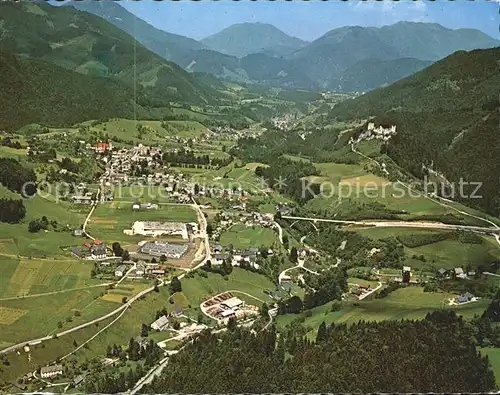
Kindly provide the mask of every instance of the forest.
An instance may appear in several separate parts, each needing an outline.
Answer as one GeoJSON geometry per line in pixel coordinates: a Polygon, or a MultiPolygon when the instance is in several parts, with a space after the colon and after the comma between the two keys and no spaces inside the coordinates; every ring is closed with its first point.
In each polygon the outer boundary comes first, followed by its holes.
{"type": "Polygon", "coordinates": [[[20,193],[26,196],[33,196],[36,192],[36,176],[34,171],[23,166],[21,163],[14,159],[10,158],[0,158],[0,185],[4,186],[14,192],[20,193]]]}
{"type": "Polygon", "coordinates": [[[167,369],[149,385],[142,389],[142,393],[242,393],[289,392],[293,393],[348,392],[366,393],[371,392],[485,392],[493,389],[495,385],[493,373],[489,368],[487,357],[483,357],[474,346],[473,327],[453,312],[440,311],[428,314],[423,321],[403,321],[361,322],[348,326],[344,324],[321,325],[316,341],[287,332],[278,334],[273,329],[256,333],[243,328],[228,328],[227,332],[216,335],[205,331],[191,344],[171,358],[167,369]]]}

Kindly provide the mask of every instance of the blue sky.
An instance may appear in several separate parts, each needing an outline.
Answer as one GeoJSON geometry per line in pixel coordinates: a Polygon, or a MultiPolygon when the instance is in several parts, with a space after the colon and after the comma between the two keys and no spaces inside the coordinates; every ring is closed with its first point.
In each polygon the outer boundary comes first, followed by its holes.
{"type": "Polygon", "coordinates": [[[121,5],[157,28],[197,39],[201,39],[235,23],[250,22],[270,23],[287,33],[305,40],[312,40],[335,28],[348,25],[373,26],[379,27],[402,21],[429,22],[438,23],[449,28],[476,28],[499,40],[499,1],[475,0],[461,0],[413,1],[409,0],[393,1],[361,1],[357,0],[343,1],[334,0],[305,2],[301,1],[235,1],[225,0],[215,1],[205,0],[198,2],[184,0],[179,2],[142,0],[142,1],[122,1],[121,5]]]}

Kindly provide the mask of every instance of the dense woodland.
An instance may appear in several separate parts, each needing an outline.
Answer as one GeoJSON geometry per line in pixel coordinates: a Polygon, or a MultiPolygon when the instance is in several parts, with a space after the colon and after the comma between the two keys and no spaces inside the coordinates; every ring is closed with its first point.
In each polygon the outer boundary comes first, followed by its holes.
{"type": "Polygon", "coordinates": [[[25,167],[17,160],[10,158],[0,158],[0,185],[5,187],[14,192],[21,193],[27,196],[32,196],[36,191],[36,175],[34,171],[25,167]]]}
{"type": "Polygon", "coordinates": [[[434,169],[440,171],[451,181],[457,182],[462,178],[466,181],[484,183],[479,193],[480,198],[470,198],[475,186],[465,188],[465,197],[457,197],[468,205],[484,209],[494,215],[500,215],[500,163],[497,159],[500,154],[499,114],[498,87],[500,83],[498,60],[500,56],[500,47],[487,50],[459,51],[424,70],[383,89],[378,89],[353,100],[346,100],[335,107],[325,121],[330,122],[341,119],[365,119],[375,115],[374,123],[387,125],[396,124],[398,132],[390,141],[386,153],[403,167],[419,177],[426,175],[421,165],[434,165],[434,169]]]}
{"type": "Polygon", "coordinates": [[[321,326],[315,342],[291,333],[277,334],[272,330],[253,334],[246,329],[236,328],[220,335],[215,335],[205,332],[178,354],[172,357],[167,369],[147,387],[143,388],[142,393],[158,393],[175,392],[194,393],[291,392],[295,393],[308,392],[481,392],[493,389],[495,384],[493,374],[489,368],[487,357],[482,357],[476,350],[471,336],[473,329],[453,312],[436,312],[428,315],[424,321],[406,321],[360,322],[351,326],[341,325],[321,326]]]}

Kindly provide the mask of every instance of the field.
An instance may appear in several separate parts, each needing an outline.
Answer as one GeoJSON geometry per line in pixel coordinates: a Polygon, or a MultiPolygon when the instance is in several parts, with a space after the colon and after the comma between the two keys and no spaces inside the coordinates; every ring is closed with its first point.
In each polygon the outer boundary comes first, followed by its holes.
{"type": "Polygon", "coordinates": [[[0,300],[0,307],[5,314],[1,314],[5,321],[0,322],[0,338],[6,344],[13,344],[25,340],[29,340],[39,337],[46,336],[61,330],[70,328],[100,316],[116,308],[116,304],[100,300],[100,295],[105,289],[101,287],[96,287],[83,290],[62,292],[49,295],[29,298],[5,300],[0,300]],[[59,322],[63,324],[62,329],[57,327],[59,322]]]}
{"type": "MultiPolygon", "coordinates": [[[[264,289],[275,290],[275,285],[269,279],[262,275],[239,268],[234,268],[226,281],[220,274],[213,274],[209,273],[207,279],[198,275],[192,278],[182,279],[182,285],[183,293],[187,299],[192,308],[198,308],[201,302],[205,300],[208,296],[214,296],[220,292],[235,290],[245,292],[259,299],[266,301],[270,301],[269,296],[263,293],[264,289]]],[[[247,301],[255,304],[255,300],[252,299],[247,301]]],[[[244,296],[238,295],[238,296],[245,300],[244,296]]]]}
{"type": "Polygon", "coordinates": [[[142,210],[134,211],[132,208],[132,202],[112,202],[98,205],[93,214],[87,226],[87,231],[93,236],[109,243],[117,241],[123,243],[123,245],[134,244],[146,238],[142,236],[127,236],[122,232],[126,229],[130,229],[132,225],[135,221],[162,221],[185,222],[196,222],[196,213],[190,206],[184,205],[160,205],[158,210],[142,210]]]}
{"type": "MultiPolygon", "coordinates": [[[[43,258],[48,256],[53,257],[68,256],[60,247],[75,244],[75,239],[70,233],[67,227],[74,228],[79,228],[84,221],[85,215],[81,208],[75,207],[63,201],[56,202],[54,195],[48,195],[43,197],[39,196],[29,199],[24,199],[23,201],[26,208],[26,216],[22,222],[18,224],[12,224],[0,223],[0,255],[7,257],[34,257],[43,258]],[[58,227],[58,231],[54,231],[31,233],[28,230],[28,222],[34,219],[39,218],[45,215],[49,221],[57,221],[58,227]]],[[[18,198],[20,196],[8,191],[4,188],[0,187],[0,197],[18,198]]]]}
{"type": "Polygon", "coordinates": [[[207,129],[197,121],[167,121],[165,127],[161,127],[162,121],[137,120],[123,119],[113,119],[113,120],[95,125],[92,129],[97,129],[109,135],[111,139],[115,138],[125,141],[132,141],[134,144],[141,143],[148,145],[159,145],[165,143],[166,139],[174,137],[180,137],[189,138],[198,137],[207,129]],[[139,134],[138,129],[138,125],[146,126],[146,130],[139,134]]]}
{"type": "MultiPolygon", "coordinates": [[[[413,248],[405,247],[405,252],[408,257],[424,255],[426,263],[420,261],[412,260],[410,266],[423,268],[430,265],[438,269],[442,267],[448,269],[459,267],[466,267],[469,263],[474,267],[480,264],[489,264],[500,259],[500,246],[490,237],[482,236],[482,244],[468,244],[455,240],[450,239],[413,248]]],[[[416,235],[430,233],[426,230],[393,228],[383,228],[373,229],[356,229],[358,233],[375,240],[390,237],[395,237],[403,235],[416,235]]],[[[447,231],[432,230],[432,233],[441,234],[450,233],[447,231]]]]}
{"type": "Polygon", "coordinates": [[[252,247],[262,247],[260,246],[268,247],[272,246],[277,240],[277,234],[272,230],[258,226],[252,227],[248,227],[243,224],[238,223],[233,226],[227,231],[222,234],[219,241],[221,245],[233,245],[234,248],[240,249],[244,249],[252,247]]]}
{"type": "MultiPolygon", "coordinates": [[[[316,168],[320,171],[320,175],[315,177],[313,181],[323,183],[324,194],[309,201],[306,205],[308,209],[319,211],[330,210],[337,215],[351,215],[371,211],[370,205],[377,204],[379,209],[399,211],[402,219],[425,215],[439,215],[452,214],[470,224],[485,224],[473,218],[462,215],[452,208],[446,207],[417,193],[410,191],[400,183],[392,183],[388,180],[372,174],[365,170],[362,165],[357,165],[330,163],[315,163],[316,168]]],[[[474,211],[453,203],[453,207],[469,212],[474,211]]]]}
{"type": "MultiPolygon", "coordinates": [[[[395,320],[406,319],[422,319],[429,312],[439,309],[452,307],[447,306],[446,301],[453,295],[446,293],[425,293],[421,287],[407,287],[393,292],[386,298],[362,301],[352,304],[344,302],[342,310],[334,312],[330,312],[331,304],[320,306],[312,310],[312,316],[305,319],[304,323],[311,331],[315,331],[323,320],[326,324],[336,323],[345,323],[350,324],[355,323],[361,320],[370,321],[395,320]]],[[[458,314],[470,319],[475,314],[481,314],[490,302],[485,299],[477,302],[460,306],[454,308],[458,314]]],[[[290,323],[299,316],[290,314],[277,318],[278,325],[282,327],[290,323]]]]}
{"type": "Polygon", "coordinates": [[[0,301],[6,298],[21,297],[27,295],[68,290],[96,285],[100,284],[100,281],[91,279],[90,274],[93,264],[89,262],[81,261],[48,260],[6,259],[0,263],[2,274],[0,281],[0,301]]]}
{"type": "MultiPolygon", "coordinates": [[[[192,278],[186,278],[181,280],[183,291],[170,296],[167,287],[161,287],[158,293],[152,292],[142,299],[135,302],[130,309],[126,311],[116,323],[104,331],[87,345],[68,358],[67,362],[74,360],[81,362],[96,357],[103,357],[109,344],[127,345],[130,338],[140,335],[142,322],[148,325],[153,322],[156,311],[165,308],[169,311],[173,311],[177,307],[183,308],[185,314],[196,320],[199,310],[199,304],[208,296],[231,290],[237,290],[249,293],[259,299],[266,301],[270,301],[268,296],[261,291],[265,289],[274,289],[274,285],[264,276],[237,268],[236,267],[226,281],[218,274],[208,274],[208,278],[204,278],[198,275],[192,278]]],[[[1,380],[12,380],[26,372],[34,370],[38,364],[42,366],[66,354],[75,348],[74,342],[79,345],[110,323],[116,316],[98,324],[62,337],[45,342],[41,345],[31,347],[31,364],[28,360],[27,354],[23,352],[19,355],[9,354],[9,367],[5,368],[1,380]]],[[[239,295],[243,299],[256,305],[255,299],[239,295]]],[[[160,336],[165,339],[167,334],[151,335],[151,339],[160,336]]],[[[1,345],[8,346],[7,342],[1,345]]]]}

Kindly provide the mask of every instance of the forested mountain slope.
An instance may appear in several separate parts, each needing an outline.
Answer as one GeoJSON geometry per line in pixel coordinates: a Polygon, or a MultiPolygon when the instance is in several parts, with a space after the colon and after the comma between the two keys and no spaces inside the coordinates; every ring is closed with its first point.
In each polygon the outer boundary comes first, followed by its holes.
{"type": "Polygon", "coordinates": [[[137,43],[131,36],[102,19],[86,12],[78,11],[71,7],[57,7],[42,3],[18,2],[5,2],[0,4],[1,23],[0,28],[0,50],[32,58],[40,59],[83,74],[116,78],[133,87],[142,86],[161,103],[172,101],[200,103],[212,102],[220,97],[219,92],[205,85],[175,64],[164,60],[137,43]]]}
{"type": "MultiPolygon", "coordinates": [[[[114,117],[134,118],[134,91],[120,82],[100,77],[83,75],[45,62],[23,58],[17,58],[11,54],[0,52],[0,130],[13,131],[26,124],[33,123],[39,123],[54,126],[71,125],[75,123],[90,119],[104,119],[114,117]]],[[[144,110],[137,105],[137,116],[144,114],[144,110]]]]}
{"type": "Polygon", "coordinates": [[[466,203],[483,208],[496,215],[500,214],[500,161],[491,159],[500,157],[499,102],[498,94],[500,87],[500,47],[486,50],[460,51],[436,63],[425,69],[386,88],[381,88],[352,100],[348,100],[337,105],[330,113],[330,119],[365,119],[371,116],[379,117],[376,122],[387,124],[396,124],[398,131],[396,136],[390,140],[387,150],[391,157],[418,176],[422,176],[422,164],[428,165],[433,164],[435,170],[441,171],[452,181],[457,181],[462,177],[470,182],[483,182],[482,199],[471,199],[466,203]]]}

